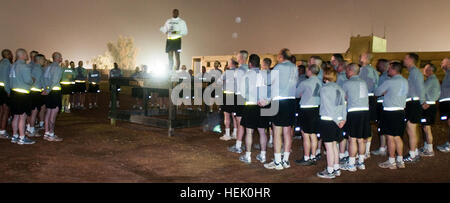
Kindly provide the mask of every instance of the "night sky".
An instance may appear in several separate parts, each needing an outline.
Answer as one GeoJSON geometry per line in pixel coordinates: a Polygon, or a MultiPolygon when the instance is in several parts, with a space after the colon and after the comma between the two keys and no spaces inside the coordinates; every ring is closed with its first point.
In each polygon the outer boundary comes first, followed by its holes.
{"type": "Polygon", "coordinates": [[[7,48],[14,50],[19,47],[37,50],[49,56],[52,51],[60,51],[65,59],[74,60],[88,60],[106,51],[106,43],[117,39],[119,35],[133,37],[139,49],[137,63],[152,65],[159,61],[166,62],[165,47],[165,36],[158,30],[170,16],[173,8],[179,8],[181,16],[187,23],[190,34],[183,39],[182,64],[187,64],[190,68],[191,56],[232,54],[241,49],[247,49],[251,52],[266,53],[276,53],[280,48],[287,47],[295,53],[318,53],[345,52],[348,47],[350,35],[365,35],[374,34],[383,37],[386,28],[386,37],[388,41],[388,52],[407,51],[450,51],[450,0],[444,0],[0,0],[0,49],[7,48]],[[235,23],[235,17],[241,17],[242,23],[235,23]],[[238,33],[238,38],[232,38],[232,33],[238,33]]]}

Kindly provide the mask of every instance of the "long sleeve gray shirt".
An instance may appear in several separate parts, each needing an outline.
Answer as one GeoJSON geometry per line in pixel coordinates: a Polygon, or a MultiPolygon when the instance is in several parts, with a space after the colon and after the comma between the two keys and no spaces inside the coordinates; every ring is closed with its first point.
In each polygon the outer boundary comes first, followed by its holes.
{"type": "Polygon", "coordinates": [[[348,112],[357,111],[364,111],[369,110],[369,105],[368,90],[366,82],[360,78],[361,77],[355,75],[343,84],[343,90],[344,90],[346,94],[347,106],[348,112]]]}
{"type": "Polygon", "coordinates": [[[445,74],[445,76],[442,82],[441,88],[441,92],[440,101],[450,101],[450,70],[447,70],[445,74]]]}
{"type": "Polygon", "coordinates": [[[88,74],[88,82],[91,83],[96,83],[96,84],[100,83],[101,78],[101,74],[100,71],[96,70],[90,70],[88,74]]]}
{"type": "Polygon", "coordinates": [[[376,89],[375,94],[377,96],[382,96],[384,95],[383,103],[383,107],[392,108],[399,108],[404,109],[406,104],[406,100],[408,92],[408,81],[400,75],[397,75],[387,80],[380,86],[376,89]]]}
{"type": "Polygon", "coordinates": [[[441,93],[440,85],[438,80],[435,74],[433,74],[425,80],[424,84],[425,94],[425,101],[431,104],[432,103],[436,102],[439,98],[441,93]]]}
{"type": "Polygon", "coordinates": [[[301,98],[300,103],[300,107],[306,108],[308,107],[312,107],[319,106],[320,104],[320,91],[322,87],[322,83],[317,76],[311,76],[310,78],[306,80],[301,83],[298,89],[298,92],[301,98]]]}
{"type": "Polygon", "coordinates": [[[321,97],[320,98],[320,115],[322,119],[329,118],[327,119],[333,120],[337,124],[346,119],[347,115],[347,111],[345,101],[345,94],[344,90],[335,83],[329,82],[322,86],[320,93],[321,97]]]}
{"type": "Polygon", "coordinates": [[[241,95],[243,91],[244,91],[242,86],[243,82],[243,79],[245,75],[249,69],[247,64],[241,64],[235,71],[235,79],[236,89],[235,93],[238,95],[241,95]]]}
{"type": "Polygon", "coordinates": [[[54,88],[61,87],[60,84],[61,79],[62,75],[62,69],[58,63],[57,62],[53,62],[50,66],[47,67],[44,73],[44,81],[45,89],[49,94],[53,89],[54,88]]]}
{"type": "Polygon", "coordinates": [[[408,86],[408,91],[407,98],[411,98],[418,97],[420,98],[420,102],[421,104],[425,102],[425,98],[424,81],[424,77],[417,67],[411,67],[413,68],[409,69],[408,86]]]}
{"type": "Polygon", "coordinates": [[[11,68],[11,64],[12,65],[8,59],[4,58],[0,61],[0,83],[3,83],[5,91],[8,93],[10,93],[10,81],[9,76],[11,68]]]}
{"type": "Polygon", "coordinates": [[[299,76],[296,86],[296,94],[295,94],[297,99],[300,98],[299,87],[300,89],[300,84],[304,81],[308,79],[305,74],[303,74],[299,76]]]}
{"type": "Polygon", "coordinates": [[[343,71],[339,73],[338,73],[337,77],[337,81],[336,83],[341,87],[343,87],[343,85],[347,80],[348,82],[348,79],[346,75],[346,73],[347,72],[343,71]]]}
{"type": "Polygon", "coordinates": [[[42,90],[44,88],[43,81],[43,73],[44,73],[41,65],[39,64],[33,64],[32,67],[31,74],[35,81],[34,82],[32,86],[33,87],[37,89],[42,90]]]}
{"type": "Polygon", "coordinates": [[[272,90],[271,92],[272,100],[295,99],[296,90],[296,86],[298,79],[298,70],[295,64],[294,64],[289,61],[285,61],[276,65],[271,72],[271,81],[272,79],[271,86],[272,90]]]}
{"type": "MultiPolygon", "coordinates": [[[[387,72],[388,71],[384,72],[380,75],[377,87],[381,86],[385,81],[389,79],[389,77],[387,72]]],[[[379,98],[377,99],[379,102],[383,100],[383,96],[379,96],[381,97],[377,97],[379,98]]]]}
{"type": "Polygon", "coordinates": [[[18,60],[12,65],[9,76],[11,84],[11,90],[18,89],[24,90],[29,92],[33,83],[31,73],[31,69],[29,65],[29,64],[24,63],[26,62],[22,60],[18,60]]]}
{"type": "Polygon", "coordinates": [[[366,82],[368,89],[368,93],[373,94],[376,88],[377,88],[379,77],[378,72],[370,65],[365,66],[361,67],[359,77],[366,82]]]}

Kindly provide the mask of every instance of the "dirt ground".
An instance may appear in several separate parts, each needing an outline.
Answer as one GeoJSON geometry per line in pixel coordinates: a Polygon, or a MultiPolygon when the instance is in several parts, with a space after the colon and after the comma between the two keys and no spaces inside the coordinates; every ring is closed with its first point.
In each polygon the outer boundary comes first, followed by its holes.
{"type": "MultiPolygon", "coordinates": [[[[239,155],[228,152],[227,147],[235,143],[233,141],[225,142],[218,139],[220,135],[212,133],[203,133],[201,127],[195,128],[176,130],[174,137],[167,137],[167,130],[149,127],[123,122],[118,122],[116,127],[112,127],[107,117],[108,107],[108,93],[101,93],[100,108],[96,110],[75,111],[70,114],[60,114],[57,121],[56,134],[65,140],[60,143],[49,143],[38,137],[36,145],[26,146],[20,146],[0,139],[0,182],[189,182],[219,182],[236,183],[257,182],[282,183],[286,182],[309,183],[313,182],[324,183],[336,183],[359,182],[363,183],[382,182],[450,182],[450,154],[436,152],[436,156],[432,158],[423,158],[418,164],[408,165],[406,169],[392,170],[378,168],[377,163],[386,160],[386,157],[372,157],[366,161],[366,170],[353,173],[343,172],[342,176],[333,180],[326,180],[318,178],[315,174],[320,170],[324,169],[326,164],[323,158],[316,166],[308,167],[295,166],[292,161],[302,157],[302,153],[300,140],[295,140],[291,158],[292,168],[281,171],[274,171],[265,169],[262,164],[256,162],[256,149],[253,155],[253,164],[249,165],[241,163],[238,159],[239,155]]],[[[444,143],[446,139],[446,130],[442,123],[432,129],[435,136],[435,145],[444,143]]],[[[122,108],[129,108],[134,102],[131,98],[122,96],[122,108]]],[[[269,161],[274,154],[270,148],[267,153],[269,161]]],[[[375,138],[372,149],[379,146],[375,138]]],[[[253,140],[258,140],[257,134],[253,140]]]]}

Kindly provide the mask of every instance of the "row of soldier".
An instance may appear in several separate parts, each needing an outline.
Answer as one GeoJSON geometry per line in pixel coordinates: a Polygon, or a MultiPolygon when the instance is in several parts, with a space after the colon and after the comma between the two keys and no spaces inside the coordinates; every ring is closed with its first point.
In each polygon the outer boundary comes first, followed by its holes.
{"type": "MultiPolygon", "coordinates": [[[[238,159],[250,165],[252,158],[252,135],[256,129],[260,136],[260,152],[256,157],[266,168],[281,170],[290,167],[290,155],[294,129],[300,129],[302,135],[304,154],[303,158],[295,161],[298,165],[308,166],[315,165],[320,158],[322,145],[326,147],[327,168],[316,175],[323,178],[334,178],[341,175],[341,170],[354,172],[358,169],[365,170],[364,160],[372,155],[389,155],[389,159],[378,166],[392,169],[404,168],[406,163],[414,163],[419,161],[421,156],[434,156],[431,128],[435,121],[438,105],[442,120],[448,123],[448,115],[450,99],[449,90],[450,83],[448,71],[450,66],[448,57],[443,60],[441,66],[446,74],[441,87],[435,73],[438,69],[432,64],[426,64],[422,72],[416,65],[420,59],[416,53],[408,53],[402,62],[379,59],[375,68],[370,65],[372,55],[367,53],[361,55],[359,63],[347,63],[341,54],[334,54],[328,64],[316,56],[311,57],[308,63],[297,67],[288,49],[282,49],[278,55],[278,63],[271,69],[271,60],[267,58],[262,60],[255,54],[250,55],[245,51],[241,51],[236,57],[229,60],[227,68],[217,81],[217,85],[223,85],[223,95],[214,99],[223,100],[221,108],[224,113],[225,134],[219,139],[224,140],[236,139],[235,145],[229,147],[229,151],[239,153],[246,152],[238,159]],[[380,147],[370,153],[372,134],[378,134],[380,139],[380,147]],[[425,137],[424,146],[419,150],[417,128],[421,124],[425,137]],[[403,136],[405,129],[409,139],[409,153],[403,158],[403,136]],[[274,161],[266,163],[266,148],[274,144],[274,161]],[[248,83],[249,75],[262,75],[263,82],[248,83]],[[271,108],[276,105],[279,109],[272,115],[263,115],[263,111],[271,108]],[[252,88],[270,90],[268,94],[252,94],[252,88]],[[410,74],[407,81],[401,74],[405,66],[410,74]],[[379,130],[373,133],[371,126],[379,130]],[[266,135],[267,129],[270,133],[270,139],[266,135]],[[228,85],[229,81],[237,85],[228,85]],[[231,133],[231,124],[235,127],[231,133]],[[242,145],[245,137],[245,147],[242,145]]],[[[441,152],[450,152],[449,142],[437,147],[441,152]]]]}

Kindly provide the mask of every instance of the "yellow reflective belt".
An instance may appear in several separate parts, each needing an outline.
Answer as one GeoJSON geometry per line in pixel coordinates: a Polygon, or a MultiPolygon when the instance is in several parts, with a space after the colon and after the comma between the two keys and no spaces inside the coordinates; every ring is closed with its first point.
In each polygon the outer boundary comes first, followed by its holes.
{"type": "Polygon", "coordinates": [[[75,80],[76,83],[85,83],[85,81],[83,80],[75,80]]]}
{"type": "Polygon", "coordinates": [[[234,92],[230,91],[224,91],[225,94],[234,94],[234,92]]]}
{"type": "Polygon", "coordinates": [[[171,36],[173,37],[168,37],[169,40],[173,40],[181,38],[181,36],[171,36]]]}
{"type": "Polygon", "coordinates": [[[37,89],[39,88],[32,87],[31,90],[32,91],[38,92],[42,92],[42,89],[37,89]]]}
{"type": "Polygon", "coordinates": [[[0,86],[4,87],[6,85],[2,82],[0,82],[0,86]]]}
{"type": "Polygon", "coordinates": [[[71,82],[60,82],[60,84],[67,85],[69,85],[73,83],[71,82]]]}
{"type": "Polygon", "coordinates": [[[61,87],[56,86],[51,89],[57,91],[62,89],[61,88],[61,87]]]}
{"type": "Polygon", "coordinates": [[[16,92],[28,94],[31,92],[29,91],[24,89],[18,88],[13,88],[12,90],[16,92]]]}
{"type": "Polygon", "coordinates": [[[255,102],[245,102],[245,105],[257,105],[257,103],[255,102]]]}
{"type": "Polygon", "coordinates": [[[96,82],[91,82],[91,84],[96,85],[96,82]]]}

